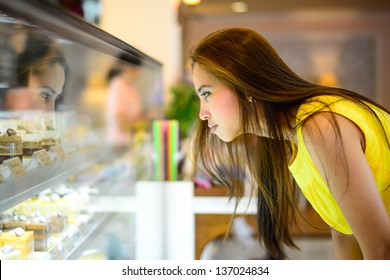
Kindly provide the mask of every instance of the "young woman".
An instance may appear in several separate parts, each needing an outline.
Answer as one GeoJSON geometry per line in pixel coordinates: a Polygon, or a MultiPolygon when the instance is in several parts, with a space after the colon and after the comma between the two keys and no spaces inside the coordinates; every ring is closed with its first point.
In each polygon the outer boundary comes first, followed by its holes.
{"type": "Polygon", "coordinates": [[[335,259],[390,259],[390,114],[386,109],[365,97],[344,89],[317,85],[303,80],[286,65],[268,42],[256,32],[241,27],[217,31],[205,37],[196,47],[191,55],[194,87],[200,99],[200,123],[194,139],[195,162],[214,179],[230,187],[231,194],[239,199],[244,182],[250,179],[258,194],[258,218],[259,238],[272,258],[280,259],[287,258],[283,245],[295,246],[288,232],[296,212],[296,185],[331,229],[335,259]]]}

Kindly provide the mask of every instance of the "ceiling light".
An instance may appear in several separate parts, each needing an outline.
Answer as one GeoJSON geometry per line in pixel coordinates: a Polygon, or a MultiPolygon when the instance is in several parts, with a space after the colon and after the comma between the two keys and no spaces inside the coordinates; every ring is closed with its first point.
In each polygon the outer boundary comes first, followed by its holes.
{"type": "Polygon", "coordinates": [[[201,0],[183,0],[183,3],[186,5],[192,5],[192,6],[200,4],[201,0]]]}
{"type": "Polygon", "coordinates": [[[235,12],[239,13],[243,13],[248,11],[248,7],[247,3],[243,2],[233,2],[231,5],[231,9],[235,12]]]}

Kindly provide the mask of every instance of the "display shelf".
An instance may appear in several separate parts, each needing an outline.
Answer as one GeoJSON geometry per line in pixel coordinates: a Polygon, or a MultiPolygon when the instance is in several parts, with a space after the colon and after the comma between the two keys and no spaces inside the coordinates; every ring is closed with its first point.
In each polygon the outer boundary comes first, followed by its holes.
{"type": "Polygon", "coordinates": [[[35,251],[33,255],[33,260],[71,260],[78,259],[82,254],[84,249],[91,241],[94,234],[104,228],[111,218],[112,214],[102,213],[90,215],[84,216],[77,225],[71,226],[67,229],[65,233],[60,236],[53,237],[53,243],[47,251],[41,252],[35,251]]]}
{"type": "Polygon", "coordinates": [[[62,183],[69,177],[82,171],[94,164],[95,164],[105,157],[105,153],[102,153],[97,147],[95,148],[90,148],[74,155],[64,160],[55,162],[49,166],[43,167],[39,167],[33,170],[26,175],[21,177],[12,179],[8,182],[0,184],[0,212],[2,212],[49,188],[62,183]]]}
{"type": "MultiPolygon", "coordinates": [[[[78,259],[82,254],[84,250],[92,240],[96,232],[98,232],[106,226],[110,220],[113,214],[105,213],[99,213],[100,216],[97,222],[91,224],[89,223],[84,224],[84,227],[81,227],[82,230],[78,229],[80,236],[74,243],[73,249],[67,252],[64,258],[70,260],[78,259]]],[[[76,232],[72,234],[77,234],[76,232]]],[[[63,245],[65,243],[62,241],[63,245]]]]}

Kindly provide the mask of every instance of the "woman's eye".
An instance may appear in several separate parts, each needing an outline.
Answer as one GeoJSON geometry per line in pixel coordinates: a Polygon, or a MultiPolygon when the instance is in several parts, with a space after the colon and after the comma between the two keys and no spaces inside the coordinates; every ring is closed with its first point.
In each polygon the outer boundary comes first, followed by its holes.
{"type": "Polygon", "coordinates": [[[55,94],[55,93],[52,89],[48,88],[40,88],[40,94],[42,98],[43,98],[45,102],[49,102],[53,99],[52,98],[55,94]]]}
{"type": "Polygon", "coordinates": [[[204,98],[205,99],[209,98],[208,97],[211,93],[208,91],[204,91],[206,92],[203,92],[200,96],[204,98]]]}

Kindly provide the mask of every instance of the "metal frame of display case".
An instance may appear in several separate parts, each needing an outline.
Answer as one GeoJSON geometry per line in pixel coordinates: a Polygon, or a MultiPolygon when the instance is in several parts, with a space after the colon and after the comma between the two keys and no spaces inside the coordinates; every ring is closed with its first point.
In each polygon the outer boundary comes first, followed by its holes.
{"type": "Polygon", "coordinates": [[[31,24],[41,27],[50,32],[58,34],[62,37],[81,44],[95,50],[112,56],[116,56],[119,50],[128,54],[136,55],[140,57],[146,62],[161,66],[161,63],[116,37],[87,22],[81,18],[54,5],[46,1],[38,0],[0,0],[0,12],[2,11],[31,24]]]}

